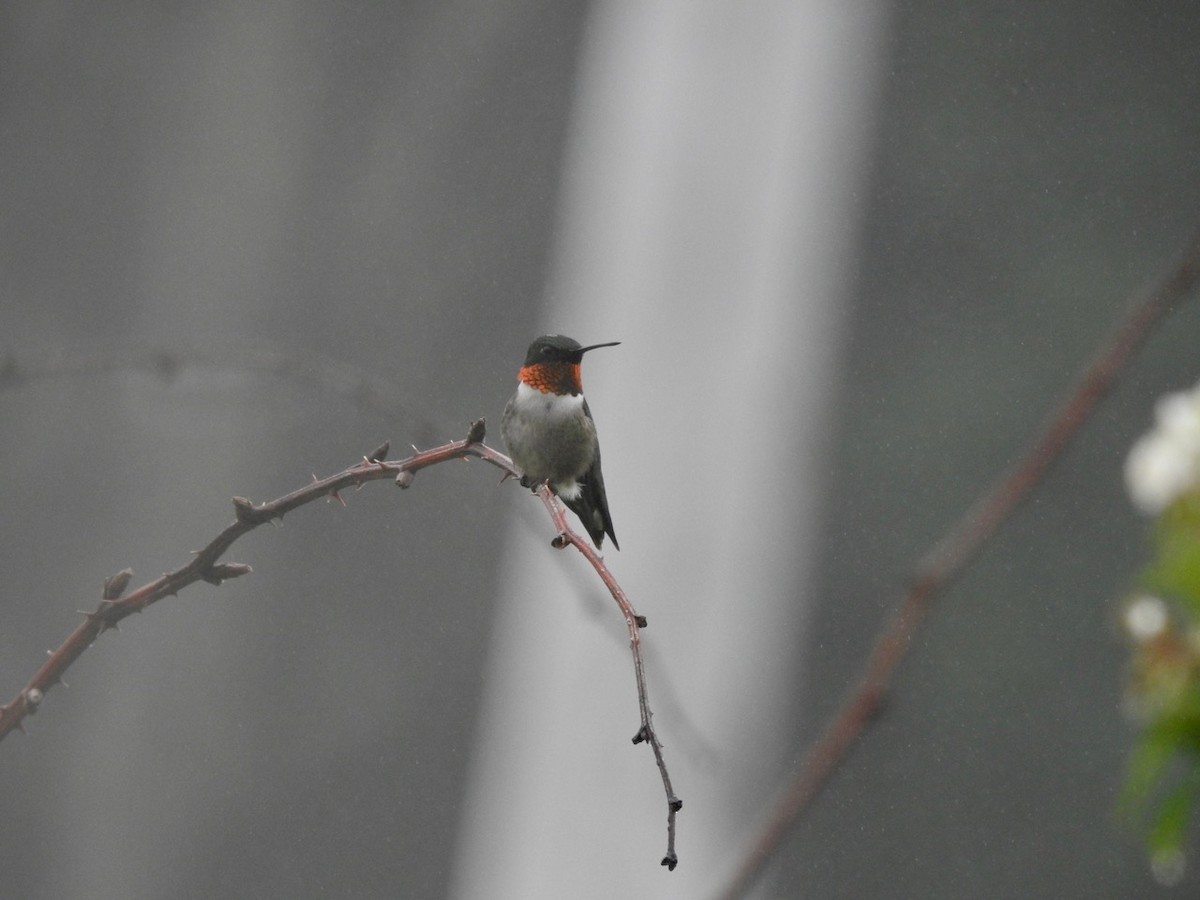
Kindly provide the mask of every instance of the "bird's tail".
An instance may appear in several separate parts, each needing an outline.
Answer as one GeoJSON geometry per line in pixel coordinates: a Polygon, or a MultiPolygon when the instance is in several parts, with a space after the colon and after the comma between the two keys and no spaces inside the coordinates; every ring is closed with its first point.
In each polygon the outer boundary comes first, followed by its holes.
{"type": "Polygon", "coordinates": [[[616,549],[620,550],[609,512],[602,478],[597,470],[592,470],[586,478],[580,481],[580,491],[576,497],[570,500],[563,499],[566,504],[579,518],[597,548],[602,548],[603,538],[607,535],[616,549]]]}

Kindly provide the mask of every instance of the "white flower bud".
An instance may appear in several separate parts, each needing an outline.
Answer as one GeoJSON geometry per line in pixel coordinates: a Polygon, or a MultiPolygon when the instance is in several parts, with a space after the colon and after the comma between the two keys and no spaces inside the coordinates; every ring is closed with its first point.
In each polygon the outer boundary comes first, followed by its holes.
{"type": "Polygon", "coordinates": [[[1157,515],[1182,494],[1200,485],[1200,385],[1188,393],[1174,393],[1164,396],[1156,405],[1156,427],[1136,442],[1127,457],[1124,471],[1127,488],[1135,505],[1145,514],[1157,515]]]}
{"type": "Polygon", "coordinates": [[[1123,618],[1126,631],[1135,642],[1142,643],[1154,639],[1164,632],[1168,623],[1168,612],[1165,604],[1160,598],[1149,595],[1142,595],[1134,598],[1126,605],[1123,618]]]}

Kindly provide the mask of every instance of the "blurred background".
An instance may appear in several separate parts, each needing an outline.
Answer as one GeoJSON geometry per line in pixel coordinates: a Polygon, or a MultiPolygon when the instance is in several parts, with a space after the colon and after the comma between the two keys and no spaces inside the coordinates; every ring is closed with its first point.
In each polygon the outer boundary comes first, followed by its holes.
{"type": "MultiPolygon", "coordinates": [[[[137,585],[181,565],[231,520],[234,494],[262,502],[341,469],[390,438],[394,456],[464,436],[472,418],[488,417],[491,443],[528,342],[542,332],[623,344],[588,356],[584,380],[600,433],[619,550],[605,556],[642,614],[651,704],[679,796],[678,870],[664,870],[666,805],[649,750],[631,745],[638,708],[623,621],[580,557],[549,550],[552,529],[539,503],[478,461],[430,468],[402,495],[385,480],[247,535],[227,555],[255,572],[217,589],[198,584],[104,635],[0,751],[0,864],[6,896],[34,898],[285,897],[714,897],[736,868],[768,807],[851,686],[917,559],[1028,440],[1129,300],[1166,269],[1195,231],[1200,200],[1199,28],[1193,4],[804,3],[562,2],[88,4],[50,1],[0,10],[0,542],[0,702],[7,702],[99,598],[104,577],[130,565],[137,585]]],[[[1116,624],[1119,603],[1147,554],[1147,529],[1123,494],[1121,463],[1161,393],[1196,383],[1200,303],[1176,309],[1043,485],[932,611],[898,675],[884,713],[769,862],[753,897],[1185,897],[1200,888],[1194,868],[1169,889],[1153,880],[1138,836],[1113,815],[1133,729],[1120,710],[1127,652],[1116,624]]]]}

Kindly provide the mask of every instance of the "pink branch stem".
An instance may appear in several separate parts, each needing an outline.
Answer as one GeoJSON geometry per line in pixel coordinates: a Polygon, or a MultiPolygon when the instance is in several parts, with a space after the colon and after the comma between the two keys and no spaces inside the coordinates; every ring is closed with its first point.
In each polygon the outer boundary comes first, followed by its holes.
{"type": "Polygon", "coordinates": [[[678,862],[675,846],[676,816],[683,803],[674,793],[660,742],[653,728],[641,650],[640,629],[648,625],[645,617],[638,615],[628,597],[593,546],[570,527],[566,519],[566,510],[547,484],[541,484],[538,493],[560,532],[554,543],[559,548],[572,544],[589,561],[607,587],[622,613],[628,629],[636,679],[641,725],[633,740],[634,745],[643,741],[650,745],[660,772],[667,801],[668,815],[668,847],[661,864],[673,872],[678,862]]]}
{"type": "MultiPolygon", "coordinates": [[[[106,580],[102,600],[95,610],[82,613],[84,619],[53,652],[11,702],[0,707],[0,741],[15,728],[24,731],[24,719],[38,710],[48,690],[62,682],[65,672],[100,635],[132,615],[200,580],[214,584],[252,572],[250,565],[219,561],[237,539],[262,524],[280,518],[297,508],[325,497],[341,500],[339,491],[391,477],[401,489],[411,486],[416,471],[451,460],[477,457],[503,470],[508,476],[520,477],[510,458],[484,444],[484,420],[473,422],[467,438],[414,454],[400,461],[387,461],[388,443],[347,469],[268,502],[257,506],[242,497],[234,497],[235,521],[221,531],[185,565],[125,594],[124,590],[132,574],[128,569],[106,580]]],[[[674,848],[676,813],[682,804],[673,793],[660,744],[653,732],[638,632],[646,620],[636,614],[627,596],[595,551],[566,524],[564,508],[544,484],[539,492],[558,530],[555,546],[575,545],[594,567],[620,606],[630,632],[642,725],[634,741],[647,740],[654,751],[668,799],[668,852],[662,863],[674,870],[677,860],[674,848]]]]}

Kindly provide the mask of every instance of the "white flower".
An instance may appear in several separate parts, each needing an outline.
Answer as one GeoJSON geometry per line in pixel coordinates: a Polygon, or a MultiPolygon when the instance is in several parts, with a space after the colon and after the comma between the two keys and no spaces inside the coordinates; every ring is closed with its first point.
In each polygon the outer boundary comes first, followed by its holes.
{"type": "Polygon", "coordinates": [[[1186,870],[1186,858],[1182,850],[1177,847],[1171,847],[1164,849],[1156,850],[1153,854],[1151,860],[1151,869],[1153,876],[1158,883],[1166,887],[1174,886],[1181,881],[1186,870]]]}
{"type": "Polygon", "coordinates": [[[1124,609],[1124,625],[1127,632],[1133,640],[1139,643],[1145,643],[1156,638],[1165,632],[1169,619],[1166,604],[1157,597],[1149,595],[1140,595],[1129,602],[1124,609]]]}
{"type": "Polygon", "coordinates": [[[1195,452],[1200,446],[1200,384],[1191,393],[1172,393],[1161,398],[1156,405],[1157,430],[1169,438],[1191,448],[1195,452]]]}
{"type": "Polygon", "coordinates": [[[1136,442],[1125,462],[1125,477],[1128,490],[1134,503],[1144,513],[1155,516],[1183,493],[1200,485],[1200,384],[1190,392],[1168,394],[1156,404],[1156,427],[1136,442]]]}

